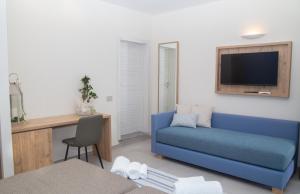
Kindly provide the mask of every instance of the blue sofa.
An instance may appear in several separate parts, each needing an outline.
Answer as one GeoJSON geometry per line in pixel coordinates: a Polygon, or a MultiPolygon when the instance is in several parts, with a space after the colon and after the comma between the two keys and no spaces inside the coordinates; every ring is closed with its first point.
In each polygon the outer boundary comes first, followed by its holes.
{"type": "Polygon", "coordinates": [[[198,128],[170,127],[173,118],[174,112],[169,112],[152,115],[152,143],[151,147],[153,153],[161,155],[181,161],[199,166],[245,179],[271,187],[274,192],[282,192],[295,170],[297,162],[298,128],[298,122],[292,121],[263,118],[219,113],[213,113],[212,118],[212,128],[196,127],[198,128]]]}

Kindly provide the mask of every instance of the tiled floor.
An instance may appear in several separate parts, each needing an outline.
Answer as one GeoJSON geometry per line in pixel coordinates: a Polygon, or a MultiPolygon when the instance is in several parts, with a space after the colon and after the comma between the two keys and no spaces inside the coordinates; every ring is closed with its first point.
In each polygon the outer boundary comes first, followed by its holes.
{"type": "MultiPolygon", "coordinates": [[[[149,137],[143,136],[142,137],[134,138],[128,141],[123,142],[119,145],[113,148],[113,158],[122,155],[128,157],[132,161],[137,161],[145,163],[152,167],[175,175],[180,177],[199,176],[204,176],[206,180],[216,180],[222,183],[225,192],[228,194],[271,194],[271,189],[263,186],[236,178],[226,175],[204,169],[199,167],[193,166],[183,163],[165,158],[161,159],[158,158],[153,155],[150,150],[150,144],[151,142],[149,137]]],[[[287,188],[284,193],[287,194],[300,194],[300,181],[296,174],[289,183],[287,188]]],[[[98,159],[93,156],[90,156],[90,160],[94,163],[99,165],[98,159]]],[[[107,162],[104,162],[105,169],[110,169],[112,164],[107,162]]],[[[81,157],[84,159],[84,156],[81,157]]]]}

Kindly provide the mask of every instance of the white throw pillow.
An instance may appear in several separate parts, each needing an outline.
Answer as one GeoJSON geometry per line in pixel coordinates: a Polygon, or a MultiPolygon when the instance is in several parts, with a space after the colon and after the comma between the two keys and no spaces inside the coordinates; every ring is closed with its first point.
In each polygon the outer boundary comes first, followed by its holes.
{"type": "Polygon", "coordinates": [[[198,116],[197,122],[197,126],[206,127],[211,128],[211,120],[213,109],[212,107],[200,105],[196,105],[192,107],[192,113],[197,114],[198,116]]]}
{"type": "Polygon", "coordinates": [[[197,120],[198,116],[195,114],[174,114],[173,120],[171,124],[171,127],[178,127],[180,126],[185,127],[196,128],[197,124],[197,120]]]}
{"type": "Polygon", "coordinates": [[[179,114],[188,114],[192,113],[192,106],[190,105],[183,105],[177,104],[176,109],[177,107],[176,112],[179,114]]]}

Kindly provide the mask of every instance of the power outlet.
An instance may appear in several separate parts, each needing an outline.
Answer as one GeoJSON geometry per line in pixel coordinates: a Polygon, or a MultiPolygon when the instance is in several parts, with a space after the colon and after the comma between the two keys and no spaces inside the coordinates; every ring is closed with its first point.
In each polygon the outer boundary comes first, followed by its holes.
{"type": "Polygon", "coordinates": [[[112,96],[107,96],[106,99],[107,102],[112,102],[113,98],[112,96]]]}

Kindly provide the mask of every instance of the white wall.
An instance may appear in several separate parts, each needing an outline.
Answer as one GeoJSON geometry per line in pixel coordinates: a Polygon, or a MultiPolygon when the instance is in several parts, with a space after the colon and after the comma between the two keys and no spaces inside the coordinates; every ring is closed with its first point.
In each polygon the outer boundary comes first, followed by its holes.
{"type": "MultiPolygon", "coordinates": [[[[98,0],[8,0],[8,30],[9,62],[10,72],[19,73],[25,98],[25,109],[29,118],[73,113],[78,96],[79,80],[84,74],[88,74],[93,80],[94,87],[100,98],[94,103],[98,111],[112,114],[112,128],[113,144],[116,144],[119,136],[117,126],[117,89],[119,38],[139,40],[148,40],[152,38],[153,54],[151,97],[152,112],[157,112],[157,42],[180,41],[180,79],[179,83],[180,103],[202,103],[214,105],[216,111],[296,120],[300,120],[300,90],[297,86],[300,82],[300,76],[296,73],[300,71],[300,45],[300,20],[298,8],[300,4],[299,0],[243,0],[223,0],[161,15],[151,16],[102,2],[98,0]],[[294,44],[291,87],[291,95],[289,99],[220,95],[214,94],[215,74],[215,50],[217,46],[226,45],[281,41],[292,40],[294,44]],[[268,33],[265,37],[255,40],[245,40],[240,38],[241,33],[254,26],[258,26],[268,33]],[[107,102],[105,96],[113,96],[113,102],[107,102]]],[[[74,133],[74,128],[68,127],[65,132],[56,132],[55,138],[61,138],[68,137],[74,133]]],[[[56,157],[62,157],[66,146],[60,145],[56,150],[61,151],[56,157]]],[[[54,139],[55,143],[59,143],[61,139],[54,139]]]]}
{"type": "MultiPolygon", "coordinates": [[[[151,36],[151,19],[149,15],[123,8],[96,0],[8,0],[8,20],[9,62],[10,72],[15,72],[19,74],[24,97],[25,110],[28,118],[67,114],[74,113],[77,101],[79,97],[80,78],[86,74],[91,77],[93,86],[99,97],[95,102],[96,111],[112,114],[112,128],[113,144],[117,144],[118,140],[116,99],[117,89],[119,39],[125,37],[140,40],[149,40],[151,36]],[[106,96],[113,96],[113,102],[106,102],[106,96]]],[[[56,150],[64,150],[65,146],[61,148],[56,150]]]]}
{"type": "MultiPolygon", "coordinates": [[[[300,14],[299,10],[300,4],[300,0],[280,0],[276,1],[272,0],[221,0],[216,2],[169,13],[158,15],[153,18],[153,42],[155,46],[158,42],[180,41],[180,56],[179,99],[180,103],[210,104],[215,107],[216,111],[221,112],[278,118],[296,120],[300,120],[300,78],[299,74],[300,70],[300,14]],[[245,44],[268,42],[287,41],[293,41],[293,50],[290,98],[254,97],[227,95],[218,95],[214,93],[215,81],[216,47],[224,45],[245,44]],[[241,34],[253,28],[260,28],[268,34],[264,38],[253,40],[245,40],[240,37],[241,34]]],[[[154,63],[152,71],[153,82],[152,89],[153,96],[157,96],[157,46],[153,47],[154,59],[154,63]]],[[[152,98],[152,112],[157,112],[157,98],[152,98]]]]}
{"type": "Polygon", "coordinates": [[[6,9],[6,0],[0,0],[0,97],[0,155],[0,173],[1,171],[0,177],[8,177],[14,175],[13,160],[12,144],[11,133],[10,113],[9,100],[9,93],[8,72],[7,37],[7,32],[6,9]]]}

